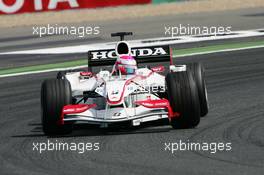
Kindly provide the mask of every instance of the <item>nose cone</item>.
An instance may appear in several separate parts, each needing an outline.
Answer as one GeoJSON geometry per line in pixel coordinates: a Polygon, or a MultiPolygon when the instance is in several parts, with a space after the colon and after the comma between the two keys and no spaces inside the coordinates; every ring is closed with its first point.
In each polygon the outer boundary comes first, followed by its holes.
{"type": "Polygon", "coordinates": [[[122,102],[123,97],[125,89],[125,87],[124,89],[125,83],[127,81],[123,80],[119,80],[121,81],[114,81],[108,82],[106,87],[107,91],[107,98],[108,96],[107,100],[108,104],[121,104],[122,102]]]}

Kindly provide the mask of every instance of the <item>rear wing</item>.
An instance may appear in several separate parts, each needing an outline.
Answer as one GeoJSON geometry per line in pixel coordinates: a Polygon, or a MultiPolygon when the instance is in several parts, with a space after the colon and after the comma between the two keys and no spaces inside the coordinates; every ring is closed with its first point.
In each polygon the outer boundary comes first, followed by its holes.
{"type": "MultiPolygon", "coordinates": [[[[171,55],[172,57],[170,46],[153,46],[149,47],[139,47],[131,48],[131,54],[136,60],[138,64],[141,63],[163,62],[170,62],[168,63],[173,65],[171,55]]],[[[117,57],[115,53],[115,49],[108,49],[106,50],[92,50],[88,52],[88,67],[103,66],[114,65],[117,57]]]]}

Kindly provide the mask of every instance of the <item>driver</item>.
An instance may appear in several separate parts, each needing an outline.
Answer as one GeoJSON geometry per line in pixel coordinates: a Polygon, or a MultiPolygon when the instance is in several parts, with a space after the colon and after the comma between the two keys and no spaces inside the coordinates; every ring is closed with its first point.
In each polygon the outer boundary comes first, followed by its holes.
{"type": "Polygon", "coordinates": [[[135,72],[137,68],[137,63],[133,56],[129,55],[119,55],[117,59],[114,67],[115,67],[114,71],[119,71],[124,75],[128,75],[135,74],[135,72]]]}

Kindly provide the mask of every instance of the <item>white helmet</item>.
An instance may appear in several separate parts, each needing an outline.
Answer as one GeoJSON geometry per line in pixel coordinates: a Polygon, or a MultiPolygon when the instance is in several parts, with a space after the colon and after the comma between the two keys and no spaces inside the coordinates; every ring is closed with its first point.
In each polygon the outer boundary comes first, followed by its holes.
{"type": "Polygon", "coordinates": [[[115,65],[115,69],[119,71],[123,74],[134,74],[136,69],[137,69],[137,63],[133,56],[131,56],[131,49],[128,43],[124,41],[119,41],[121,42],[118,42],[115,50],[117,57],[117,59],[115,65]]]}
{"type": "Polygon", "coordinates": [[[127,55],[122,55],[120,56],[119,56],[116,62],[116,69],[117,69],[123,74],[134,74],[136,69],[137,69],[137,65],[136,61],[133,56],[127,55]]]}

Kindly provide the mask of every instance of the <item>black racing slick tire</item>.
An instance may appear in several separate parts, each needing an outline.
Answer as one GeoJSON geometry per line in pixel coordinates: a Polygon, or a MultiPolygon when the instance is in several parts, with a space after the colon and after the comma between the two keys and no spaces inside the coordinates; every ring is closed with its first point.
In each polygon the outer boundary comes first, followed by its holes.
{"type": "Polygon", "coordinates": [[[209,107],[208,106],[207,90],[205,81],[204,76],[204,68],[201,63],[192,63],[187,65],[187,70],[191,72],[192,73],[197,86],[198,90],[200,105],[201,117],[203,117],[207,115],[209,107]]]}
{"type": "Polygon", "coordinates": [[[42,122],[43,132],[47,135],[55,135],[68,134],[72,132],[72,124],[67,123],[62,125],[58,123],[60,119],[63,106],[70,104],[72,104],[72,95],[70,83],[66,80],[60,79],[56,79],[52,80],[46,80],[42,83],[41,90],[41,104],[42,118],[42,122]]]}
{"type": "Polygon", "coordinates": [[[200,120],[200,109],[198,91],[196,84],[191,73],[187,71],[182,71],[184,72],[172,72],[167,74],[166,79],[167,88],[168,94],[168,99],[172,108],[174,112],[179,112],[180,116],[179,117],[175,117],[171,119],[171,124],[174,129],[185,128],[193,128],[197,126],[199,124],[200,120]]]}

